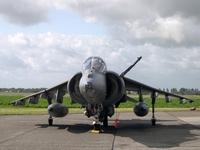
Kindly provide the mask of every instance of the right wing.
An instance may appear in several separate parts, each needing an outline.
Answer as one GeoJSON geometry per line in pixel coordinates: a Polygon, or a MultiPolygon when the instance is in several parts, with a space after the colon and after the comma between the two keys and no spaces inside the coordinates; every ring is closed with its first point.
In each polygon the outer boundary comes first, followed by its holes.
{"type": "Polygon", "coordinates": [[[63,97],[66,93],[67,91],[67,87],[68,81],[66,81],[53,87],[36,93],[32,94],[22,98],[12,102],[10,103],[16,106],[21,105],[25,106],[26,100],[30,101],[28,102],[32,104],[37,104],[40,97],[41,98],[47,99],[49,104],[51,104],[52,99],[59,103],[62,103],[63,101],[63,97]]]}
{"type": "MultiPolygon", "coordinates": [[[[184,104],[184,100],[188,100],[190,103],[195,102],[191,99],[186,97],[184,97],[180,95],[175,94],[160,90],[161,89],[157,89],[145,84],[139,82],[128,78],[124,77],[124,80],[127,92],[128,91],[139,91],[140,87],[142,87],[142,90],[146,92],[157,92],[159,94],[165,95],[166,100],[167,99],[171,99],[167,97],[169,97],[170,96],[178,98],[179,98],[181,101],[182,99],[184,104]]],[[[182,101],[181,102],[182,104],[182,101]]]]}

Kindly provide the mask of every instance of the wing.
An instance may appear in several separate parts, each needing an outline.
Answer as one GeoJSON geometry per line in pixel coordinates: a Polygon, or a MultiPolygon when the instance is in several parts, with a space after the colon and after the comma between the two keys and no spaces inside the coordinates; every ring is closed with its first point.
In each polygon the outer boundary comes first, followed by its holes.
{"type": "Polygon", "coordinates": [[[148,92],[157,92],[159,94],[165,95],[166,101],[170,102],[171,101],[171,97],[169,96],[175,97],[180,99],[180,103],[185,103],[187,99],[191,104],[193,101],[193,100],[179,95],[163,91],[152,87],[136,81],[128,78],[124,77],[125,87],[127,91],[139,91],[139,90],[142,86],[142,90],[148,92]]]}
{"type": "Polygon", "coordinates": [[[52,99],[56,101],[57,102],[62,103],[63,99],[63,97],[66,93],[67,91],[67,87],[68,81],[66,81],[53,87],[36,93],[32,94],[17,100],[13,102],[11,102],[11,104],[19,106],[17,105],[25,105],[27,99],[29,103],[33,104],[37,104],[39,99],[39,98],[43,98],[48,100],[49,104],[51,103],[52,99]]]}

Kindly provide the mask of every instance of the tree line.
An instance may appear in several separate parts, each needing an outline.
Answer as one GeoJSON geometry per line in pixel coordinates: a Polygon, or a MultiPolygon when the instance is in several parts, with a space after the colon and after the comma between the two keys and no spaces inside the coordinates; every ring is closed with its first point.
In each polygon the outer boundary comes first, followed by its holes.
{"type": "Polygon", "coordinates": [[[200,95],[200,90],[199,92],[198,88],[190,88],[192,89],[188,88],[181,88],[178,90],[177,88],[173,88],[169,90],[168,88],[164,89],[163,90],[163,91],[170,92],[175,94],[188,95],[200,95]]]}
{"type": "MultiPolygon", "coordinates": [[[[176,94],[187,95],[200,95],[200,91],[196,88],[179,88],[181,89],[174,88],[170,89],[166,88],[162,89],[159,90],[161,90],[172,93],[176,94]]],[[[45,88],[0,88],[0,92],[33,92],[33,93],[41,91],[47,89],[45,88]]]]}
{"type": "Polygon", "coordinates": [[[28,92],[26,93],[30,92],[34,92],[33,93],[41,91],[46,89],[48,88],[0,88],[0,92],[28,92]]]}

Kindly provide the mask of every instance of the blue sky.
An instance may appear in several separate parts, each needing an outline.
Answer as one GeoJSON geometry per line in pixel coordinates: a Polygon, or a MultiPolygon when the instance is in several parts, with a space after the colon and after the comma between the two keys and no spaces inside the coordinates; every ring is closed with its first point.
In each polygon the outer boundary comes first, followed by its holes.
{"type": "Polygon", "coordinates": [[[200,32],[199,1],[193,1],[192,3],[188,0],[183,1],[163,0],[158,1],[122,0],[108,2],[103,0],[97,1],[84,0],[86,1],[62,0],[41,0],[37,1],[31,0],[16,0],[15,3],[11,0],[0,1],[0,70],[1,76],[0,83],[0,87],[23,87],[27,88],[36,87],[50,87],[70,79],[72,75],[81,70],[81,65],[87,57],[94,55],[102,57],[105,61],[108,69],[120,73],[135,61],[138,56],[143,56],[142,60],[126,76],[157,88],[179,88],[183,87],[190,88],[200,88],[199,80],[200,68],[200,32]]]}
{"type": "Polygon", "coordinates": [[[30,26],[19,26],[15,24],[10,24],[9,22],[5,22],[5,21],[1,16],[0,20],[1,28],[1,33],[7,36],[10,34],[20,33],[19,32],[30,34],[37,34],[44,33],[49,31],[56,32],[61,34],[74,35],[81,35],[86,34],[98,36],[105,36],[105,30],[104,26],[100,23],[86,23],[84,19],[77,15],[70,12],[66,12],[62,10],[58,10],[54,8],[51,9],[53,10],[49,13],[48,17],[48,21],[44,22],[39,22],[30,26]]]}

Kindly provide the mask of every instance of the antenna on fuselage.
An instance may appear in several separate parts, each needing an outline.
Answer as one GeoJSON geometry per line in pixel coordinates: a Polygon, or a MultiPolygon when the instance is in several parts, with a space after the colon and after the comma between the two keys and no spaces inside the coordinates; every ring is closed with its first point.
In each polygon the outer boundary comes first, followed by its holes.
{"type": "Polygon", "coordinates": [[[129,67],[123,72],[121,73],[120,77],[124,77],[134,66],[139,62],[137,61],[141,61],[139,60],[143,57],[141,56],[139,57],[138,57],[136,61],[129,67]]]}

